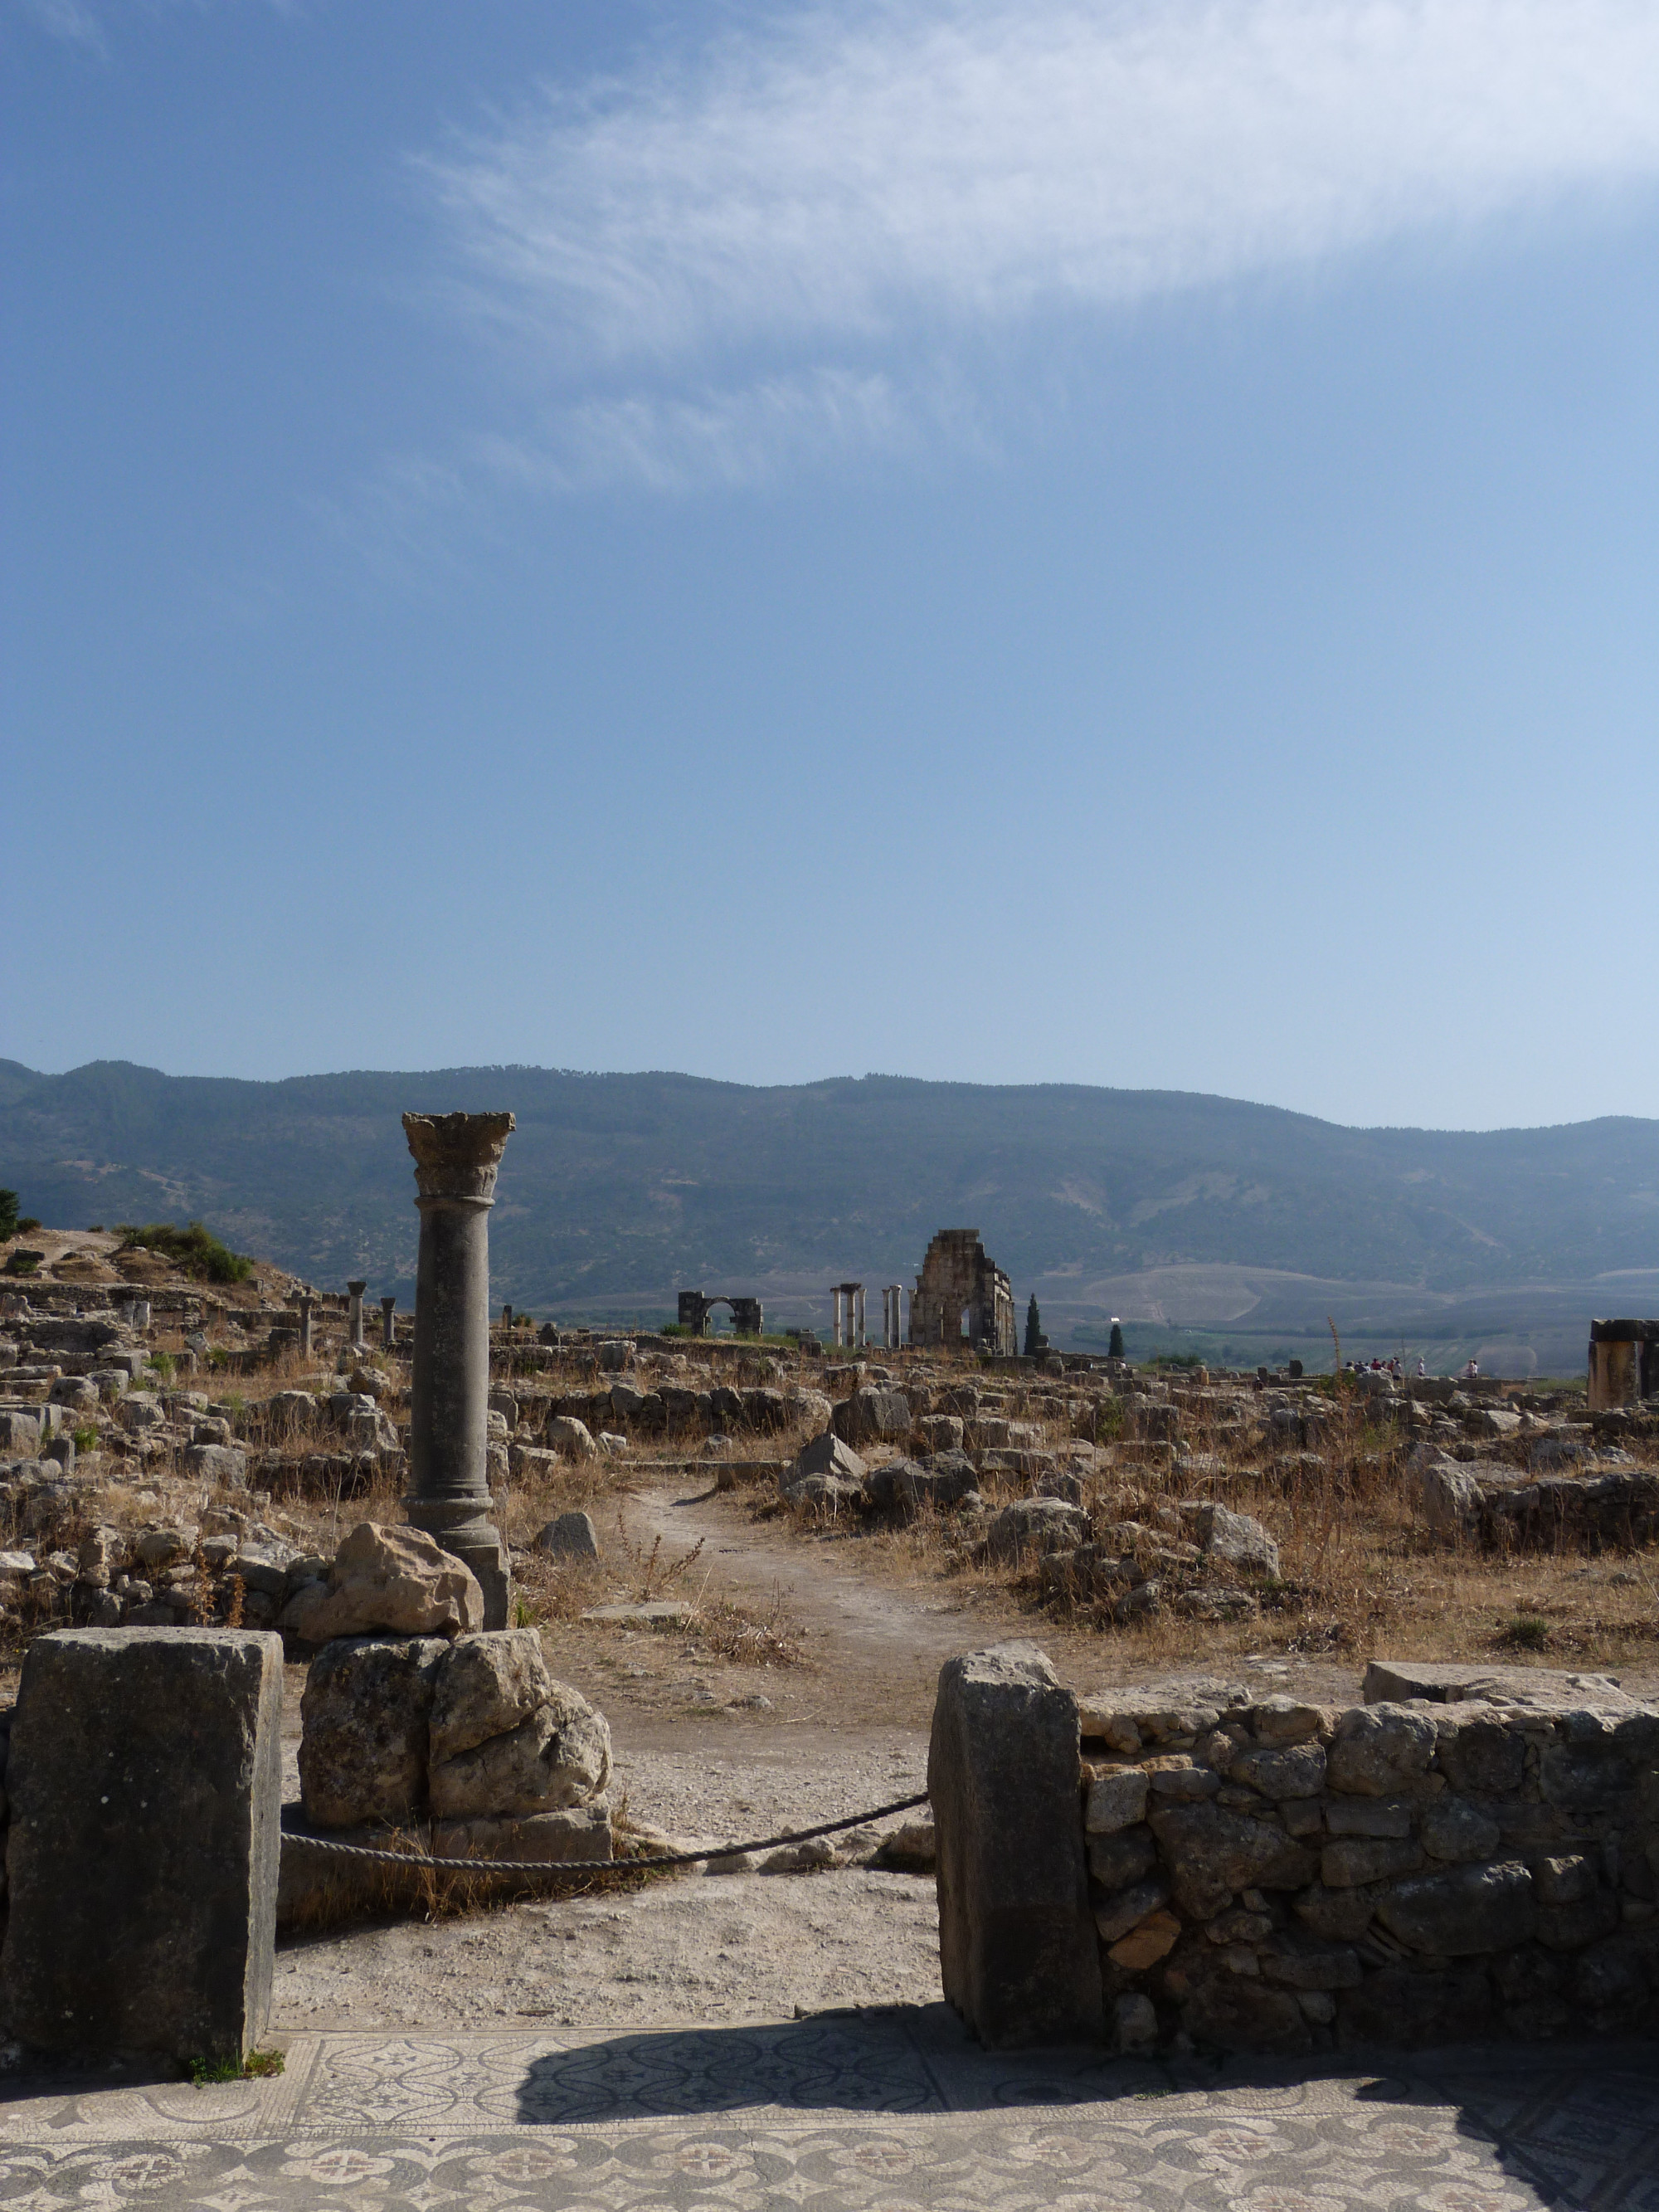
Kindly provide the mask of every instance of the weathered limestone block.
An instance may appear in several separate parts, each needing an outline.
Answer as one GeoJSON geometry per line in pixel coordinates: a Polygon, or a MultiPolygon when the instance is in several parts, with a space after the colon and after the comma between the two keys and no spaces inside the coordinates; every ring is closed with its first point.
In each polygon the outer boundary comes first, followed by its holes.
{"type": "Polygon", "coordinates": [[[436,1681],[430,1720],[430,1758],[434,1762],[447,1760],[514,1729],[552,1698],[554,1686],[544,1661],[538,1632],[530,1628],[460,1637],[448,1651],[436,1681]]]}
{"type": "Polygon", "coordinates": [[[1389,1931],[1413,1948],[1446,1958],[1507,1949],[1531,1939],[1536,1914],[1530,1876],[1525,1864],[1512,1861],[1460,1868],[1400,1881],[1379,1899],[1376,1916],[1389,1931]]]}
{"type": "Polygon", "coordinates": [[[885,1388],[866,1388],[856,1390],[834,1407],[830,1422],[836,1434],[850,1445],[902,1438],[908,1434],[913,1422],[909,1399],[900,1390],[885,1388]]]}
{"type": "Polygon", "coordinates": [[[990,2048],[1099,2039],[1104,2028],[1099,1948],[1090,1910],[1079,1802],[1081,1764],[1076,1702],[1034,1644],[1014,1643],[951,1660],[941,1671],[930,1744],[928,1781],[937,1832],[941,1966],[945,1996],[990,2048]]]}
{"type": "Polygon", "coordinates": [[[1236,1893],[1245,1888],[1301,1889],[1314,1879],[1317,1863],[1311,1851],[1292,1840],[1276,1821],[1257,1820],[1209,1803],[1176,1806],[1152,1813],[1149,1822],[1172,1875],[1176,1900],[1183,1911],[1198,1919],[1210,1919],[1236,1893]]]}
{"type": "Polygon", "coordinates": [[[1454,1863],[1485,1862],[1494,1856],[1502,1841],[1499,1826],[1463,1799],[1449,1797],[1428,1807],[1419,1825],[1423,1850],[1434,1859],[1454,1863]]]}
{"type": "Polygon", "coordinates": [[[574,1510],[560,1515],[544,1525],[534,1540],[533,1549],[555,1557],[598,1559],[601,1554],[592,1516],[584,1511],[574,1510]]]}
{"type": "Polygon", "coordinates": [[[1278,1577],[1281,1559],[1278,1543],[1261,1522],[1251,1516],[1237,1513],[1217,1503],[1202,1503],[1192,1521],[1193,1537],[1202,1550],[1243,1571],[1278,1577]]]}
{"type": "Polygon", "coordinates": [[[1087,1837],[1087,1855],[1090,1875],[1107,1890],[1126,1887],[1141,1877],[1157,1863],[1157,1847],[1150,1827],[1142,1824],[1109,1834],[1087,1837]]]}
{"type": "Polygon", "coordinates": [[[441,1820],[465,1819],[479,1815],[538,1814],[587,1803],[605,1791],[611,1771],[609,1724],[579,1693],[563,1685],[549,1682],[550,1696],[516,1726],[446,1759],[434,1758],[428,1771],[428,1793],[434,1815],[441,1820]]]}
{"type": "Polygon", "coordinates": [[[562,1863],[580,1861],[609,1860],[614,1856],[614,1841],[609,1806],[591,1804],[515,1817],[481,1818],[435,1821],[433,1831],[433,1853],[440,1857],[535,1861],[562,1863]]]}
{"type": "Polygon", "coordinates": [[[357,1634],[426,1635],[478,1630],[483,1626],[483,1595],[476,1577],[461,1560],[418,1528],[364,1522],[352,1529],[338,1548],[326,1585],[310,1583],[294,1595],[278,1624],[307,1643],[318,1644],[357,1634]]]}
{"type": "Polygon", "coordinates": [[[1436,1724],[1428,1716],[1403,1707],[1383,1705],[1350,1709],[1342,1715],[1327,1758],[1330,1788],[1369,1797],[1408,1793],[1423,1784],[1437,1746],[1436,1724]]]}
{"type": "Polygon", "coordinates": [[[1478,1533],[1482,1500],[1481,1486],[1474,1474],[1455,1461],[1437,1457],[1425,1460],[1416,1470],[1419,1515],[1426,1526],[1435,1533],[1449,1537],[1472,1535],[1478,1533]]]}
{"type": "Polygon", "coordinates": [[[1279,1748],[1260,1749],[1243,1753],[1230,1764],[1227,1771],[1232,1782],[1254,1789],[1275,1800],[1303,1799],[1318,1796],[1324,1787],[1327,1765],[1325,1751],[1317,1742],[1306,1742],[1279,1748]]]}
{"type": "Polygon", "coordinates": [[[552,1415],[548,1420],[544,1433],[544,1440],[548,1448],[557,1451],[566,1459],[586,1462],[597,1456],[598,1448],[591,1431],[584,1422],[575,1418],[563,1415],[552,1415]]]}
{"type": "Polygon", "coordinates": [[[299,1759],[302,1804],[308,1820],[319,1827],[343,1827],[370,1821],[406,1822],[420,1813],[426,1794],[430,1718],[440,1664],[450,1647],[441,1638],[350,1638],[327,1644],[311,1665],[302,1700],[302,1735],[299,1759]]]}
{"type": "Polygon", "coordinates": [[[198,1480],[222,1486],[242,1489],[246,1488],[246,1455],[243,1448],[221,1443],[196,1443],[185,1448],[180,1456],[185,1471],[198,1480]]]}
{"type": "Polygon", "coordinates": [[[986,1534],[990,1557],[1000,1559],[1016,1559],[1027,1550],[1042,1552],[1080,1542],[1088,1534],[1088,1516],[1081,1508],[1055,1498],[1027,1498],[1005,1507],[992,1518],[986,1534]]]}
{"type": "Polygon", "coordinates": [[[1149,1796],[1149,1780],[1144,1768],[1133,1765],[1097,1776],[1090,1786],[1085,1803],[1085,1830],[1090,1836],[1110,1834],[1144,1821],[1149,1796]]]}
{"type": "Polygon", "coordinates": [[[862,1486],[868,1470],[866,1463],[835,1431],[827,1430],[805,1445],[791,1465],[780,1478],[780,1488],[785,1492],[811,1476],[823,1475],[862,1486]]]}
{"type": "Polygon", "coordinates": [[[1,1974],[12,2033],[27,2044],[53,2049],[130,2049],[240,2060],[259,2041],[270,2009],[280,1844],[282,1645],[271,1634],[205,1629],[63,1631],[38,1638],[26,1656],[4,1782],[11,1814],[6,1861],[10,1909],[1,1974]]]}

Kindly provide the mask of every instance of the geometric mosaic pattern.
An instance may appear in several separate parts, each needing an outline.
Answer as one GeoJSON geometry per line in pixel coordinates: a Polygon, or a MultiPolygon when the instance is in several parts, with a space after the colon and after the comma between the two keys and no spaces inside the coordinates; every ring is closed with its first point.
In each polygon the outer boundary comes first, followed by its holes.
{"type": "Polygon", "coordinates": [[[1464,2050],[1392,2060],[1378,2073],[1282,2062],[1113,2062],[1085,2051],[988,2055],[969,2043],[943,2006],[762,2026],[426,2036],[341,2034],[293,2037],[278,2080],[204,2088],[108,2074],[4,2077],[0,2090],[0,2211],[310,2212],[1659,2212],[1659,2051],[1651,2045],[1464,2050]]]}

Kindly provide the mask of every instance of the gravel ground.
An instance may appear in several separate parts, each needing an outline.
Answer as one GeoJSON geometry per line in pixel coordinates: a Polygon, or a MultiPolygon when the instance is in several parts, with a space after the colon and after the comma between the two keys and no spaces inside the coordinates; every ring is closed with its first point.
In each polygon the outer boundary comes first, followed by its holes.
{"type": "MultiPolygon", "coordinates": [[[[319,1936],[287,1937],[278,1948],[273,2027],[280,2033],[325,2028],[482,2028],[522,2018],[583,2026],[781,2020],[844,2005],[938,2002],[937,1911],[933,1880],[849,1869],[795,1875],[688,1875],[653,1882],[636,1892],[521,1904],[459,1921],[386,1923],[319,1936]]],[[[890,1734],[863,1746],[808,1754],[787,1742],[734,1752],[622,1750],[615,1788],[632,1814],[698,1841],[739,1840],[861,1810],[923,1787],[926,1744],[890,1734]]]]}

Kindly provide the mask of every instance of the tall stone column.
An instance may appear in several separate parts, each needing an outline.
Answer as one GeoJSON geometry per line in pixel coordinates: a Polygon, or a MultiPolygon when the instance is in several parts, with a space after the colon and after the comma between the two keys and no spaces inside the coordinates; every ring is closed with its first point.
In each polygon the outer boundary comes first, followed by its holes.
{"type": "Polygon", "coordinates": [[[395,1315],[396,1296],[385,1296],[380,1301],[383,1317],[383,1348],[389,1350],[395,1348],[396,1340],[395,1315]]]}
{"type": "Polygon", "coordinates": [[[363,1299],[367,1286],[367,1280],[348,1280],[349,1343],[352,1349],[364,1349],[362,1329],[363,1314],[363,1299]]]}
{"type": "Polygon", "coordinates": [[[410,1431],[411,1488],[404,1502],[407,1518],[470,1566],[484,1591],[486,1629],[508,1626],[510,1595],[507,1548],[492,1521],[487,1470],[489,1322],[488,1220],[501,1157],[515,1121],[511,1113],[437,1115],[404,1114],[402,1123],[414,1158],[420,1218],[410,1431]]]}
{"type": "Polygon", "coordinates": [[[303,1294],[299,1299],[299,1350],[301,1356],[309,1359],[313,1351],[313,1298],[303,1294]]]}

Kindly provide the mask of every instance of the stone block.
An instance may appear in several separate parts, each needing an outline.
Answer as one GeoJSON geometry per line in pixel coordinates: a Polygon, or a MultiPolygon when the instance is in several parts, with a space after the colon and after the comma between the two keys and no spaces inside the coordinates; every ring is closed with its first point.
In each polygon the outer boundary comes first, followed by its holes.
{"type": "Polygon", "coordinates": [[[1423,1865],[1424,1853],[1409,1838],[1347,1838],[1327,1843],[1322,1853],[1321,1875],[1326,1887],[1334,1888],[1362,1886],[1415,1871],[1423,1865]]]}
{"type": "Polygon", "coordinates": [[[988,2047],[1099,2040],[1104,2022],[1098,1943],[1090,1911],[1079,1802],[1080,1765],[1078,1710],[1044,1656],[1030,1643],[1012,1643],[948,1661],[940,1674],[930,1744],[928,1785],[936,1823],[941,1965],[945,1995],[988,2047]]]}
{"type": "Polygon", "coordinates": [[[12,2033],[26,2044],[54,2050],[126,2049],[239,2060],[258,2044],[270,2012],[280,1846],[282,1645],[271,1634],[201,1629],[62,1631],[37,1639],[25,1658],[5,1781],[11,1814],[6,1861],[10,1905],[2,1975],[12,2033]]]}
{"type": "Polygon", "coordinates": [[[1097,1776],[1090,1785],[1085,1801],[1085,1828],[1089,1836],[1109,1835],[1145,1820],[1149,1786],[1146,1772],[1141,1767],[1127,1767],[1097,1776]]]}
{"type": "Polygon", "coordinates": [[[1090,1836],[1087,1844],[1088,1869],[1095,1880],[1109,1891],[1127,1887],[1145,1875],[1157,1862],[1157,1848],[1150,1829],[1143,1825],[1113,1834],[1090,1836]]]}
{"type": "Polygon", "coordinates": [[[225,1487],[241,1489],[246,1488],[246,1455],[243,1448],[219,1443],[194,1443],[185,1448],[180,1456],[184,1470],[196,1480],[225,1487]]]}
{"type": "Polygon", "coordinates": [[[1312,1851],[1291,1840],[1276,1821],[1260,1820],[1206,1802],[1153,1812],[1150,1821],[1165,1863],[1170,1869],[1176,1901],[1192,1917],[1208,1920],[1237,1892],[1249,1887],[1303,1889],[1313,1880],[1317,1863],[1312,1851]]]}
{"type": "Polygon", "coordinates": [[[1378,1705],[1347,1710],[1340,1719],[1328,1756],[1328,1784],[1333,1790],[1364,1796],[1385,1796],[1407,1793],[1426,1776],[1437,1744],[1436,1723],[1428,1715],[1399,1705],[1378,1705]]]}
{"type": "Polygon", "coordinates": [[[553,1557],[597,1560],[600,1556],[596,1531],[590,1514],[574,1510],[560,1515],[544,1525],[535,1539],[533,1548],[553,1557]]]}
{"type": "MultiPolygon", "coordinates": [[[[428,1781],[434,1818],[445,1820],[486,1816],[536,1814],[586,1804],[604,1792],[611,1774],[611,1746],[608,1723],[576,1691],[550,1680],[547,1696],[518,1724],[447,1757],[441,1757],[434,1741],[428,1781]]],[[[434,1722],[446,1693],[441,1674],[434,1722]]]]}
{"type": "Polygon", "coordinates": [[[869,1388],[858,1390],[834,1407],[830,1422],[836,1434],[849,1445],[894,1440],[908,1436],[913,1422],[909,1399],[900,1390],[884,1388],[869,1388]]]}
{"type": "Polygon", "coordinates": [[[1227,1768],[1231,1780],[1279,1801],[1316,1797],[1324,1787],[1327,1764],[1325,1752],[1317,1742],[1306,1742],[1282,1748],[1255,1750],[1243,1753],[1227,1768]]]}
{"type": "Polygon", "coordinates": [[[462,1820],[437,1820],[433,1828],[432,1852],[438,1857],[529,1861],[552,1863],[611,1859],[615,1855],[609,1806],[599,1803],[514,1817],[480,1817],[462,1820]]]}
{"type": "Polygon", "coordinates": [[[339,1547],[326,1584],[308,1584],[292,1598],[279,1624],[306,1643],[323,1644],[344,1637],[371,1633],[413,1637],[480,1630],[484,1626],[484,1595],[470,1567],[420,1529],[364,1522],[353,1528],[339,1547]]]}
{"type": "Polygon", "coordinates": [[[1532,1939],[1537,1916],[1530,1876],[1525,1864],[1511,1860],[1425,1875],[1398,1882],[1378,1899],[1376,1917],[1390,1933],[1413,1949],[1449,1958],[1508,1949],[1532,1939]]]}
{"type": "Polygon", "coordinates": [[[307,1819],[318,1827],[345,1827],[372,1820],[405,1824],[420,1812],[425,1797],[431,1713],[439,1667],[450,1647],[440,1638],[352,1638],[327,1644],[311,1665],[302,1700],[302,1733],[299,1764],[302,1802],[307,1819]]]}

